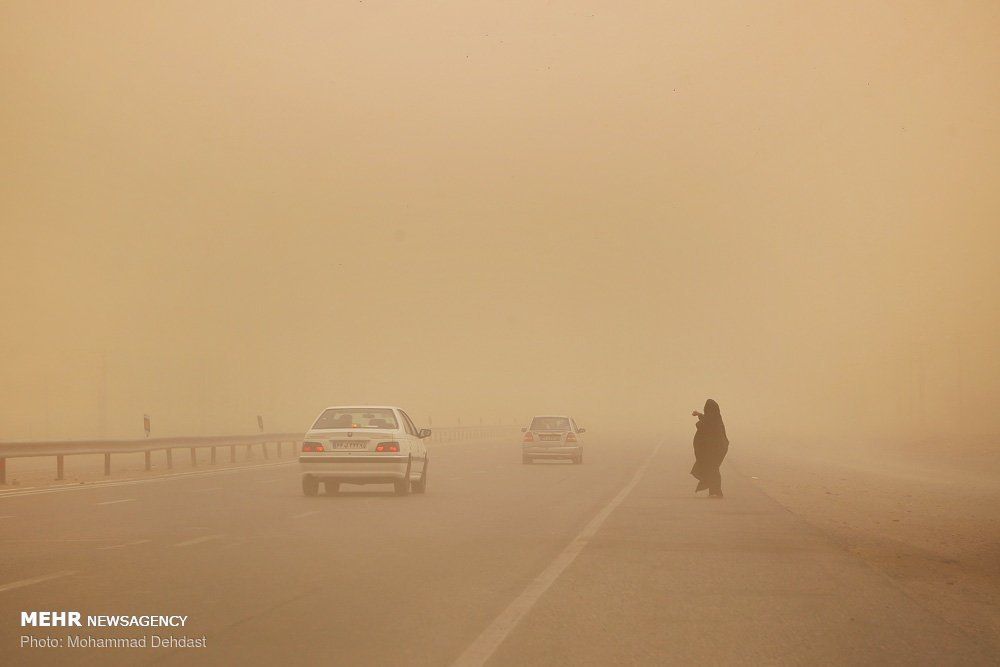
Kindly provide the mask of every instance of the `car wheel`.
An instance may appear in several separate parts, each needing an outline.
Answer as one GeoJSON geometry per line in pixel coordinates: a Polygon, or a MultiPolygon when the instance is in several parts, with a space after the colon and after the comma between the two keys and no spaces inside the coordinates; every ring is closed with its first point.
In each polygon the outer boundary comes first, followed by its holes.
{"type": "Polygon", "coordinates": [[[325,495],[335,495],[339,493],[339,489],[340,483],[328,481],[324,483],[325,491],[325,495]]]}
{"type": "Polygon", "coordinates": [[[410,465],[409,461],[403,479],[394,481],[395,493],[398,496],[404,496],[409,494],[411,482],[410,481],[411,463],[410,465]]]}
{"type": "Polygon", "coordinates": [[[318,493],[319,481],[312,477],[306,476],[302,478],[302,489],[305,496],[316,496],[318,493]]]}
{"type": "Polygon", "coordinates": [[[533,463],[533,462],[532,458],[526,455],[522,455],[522,463],[525,464],[529,464],[533,463]]]}
{"type": "Polygon", "coordinates": [[[583,462],[583,453],[581,452],[574,460],[575,465],[576,464],[582,464],[583,462]]]}
{"type": "Polygon", "coordinates": [[[412,483],[411,488],[413,493],[425,493],[426,490],[428,462],[425,458],[421,479],[417,482],[412,483]]]}

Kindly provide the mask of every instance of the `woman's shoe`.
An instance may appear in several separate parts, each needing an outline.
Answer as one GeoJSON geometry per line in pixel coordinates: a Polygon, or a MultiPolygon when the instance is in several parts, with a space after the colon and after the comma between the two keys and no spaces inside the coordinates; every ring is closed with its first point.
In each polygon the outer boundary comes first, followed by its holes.
{"type": "Polygon", "coordinates": [[[697,493],[708,488],[707,484],[703,482],[699,482],[696,487],[695,492],[696,493],[697,493]]]}
{"type": "Polygon", "coordinates": [[[716,493],[711,493],[709,494],[709,498],[722,499],[724,498],[723,494],[720,492],[716,493]]]}

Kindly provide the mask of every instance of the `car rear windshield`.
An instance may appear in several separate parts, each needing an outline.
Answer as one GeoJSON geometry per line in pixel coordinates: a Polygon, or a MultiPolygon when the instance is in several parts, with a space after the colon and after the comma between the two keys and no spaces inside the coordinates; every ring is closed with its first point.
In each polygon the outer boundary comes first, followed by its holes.
{"type": "Polygon", "coordinates": [[[357,408],[332,408],[324,411],[311,428],[316,429],[397,429],[398,425],[394,412],[389,409],[357,408]]]}
{"type": "Polygon", "coordinates": [[[555,417],[551,416],[545,417],[534,417],[531,423],[530,430],[534,431],[545,430],[570,430],[570,423],[568,418],[564,417],[555,417]]]}

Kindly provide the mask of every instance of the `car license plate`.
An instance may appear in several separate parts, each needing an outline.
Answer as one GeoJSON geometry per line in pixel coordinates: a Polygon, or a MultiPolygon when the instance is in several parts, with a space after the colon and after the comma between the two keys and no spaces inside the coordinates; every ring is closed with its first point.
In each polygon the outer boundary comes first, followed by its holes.
{"type": "Polygon", "coordinates": [[[367,441],[358,441],[350,440],[348,441],[331,441],[331,445],[332,449],[339,449],[344,450],[349,449],[354,450],[367,448],[367,441]]]}
{"type": "Polygon", "coordinates": [[[560,441],[562,436],[557,435],[540,435],[540,440],[545,441],[560,441]]]}

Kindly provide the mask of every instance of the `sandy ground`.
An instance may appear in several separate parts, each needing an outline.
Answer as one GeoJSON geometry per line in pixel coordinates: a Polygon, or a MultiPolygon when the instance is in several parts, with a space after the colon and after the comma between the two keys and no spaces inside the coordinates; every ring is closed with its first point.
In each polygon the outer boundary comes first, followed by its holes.
{"type": "Polygon", "coordinates": [[[929,441],[903,446],[877,448],[774,448],[735,447],[727,464],[733,472],[754,478],[757,486],[788,509],[840,542],[844,547],[890,579],[906,593],[942,618],[1000,649],[1000,462],[995,454],[1000,444],[1000,438],[970,438],[962,440],[929,441]]]}

